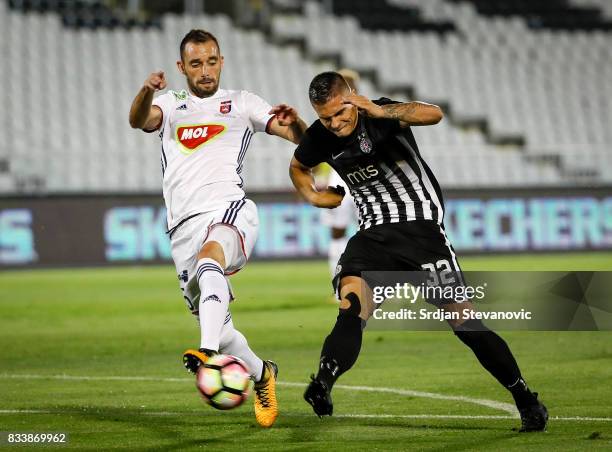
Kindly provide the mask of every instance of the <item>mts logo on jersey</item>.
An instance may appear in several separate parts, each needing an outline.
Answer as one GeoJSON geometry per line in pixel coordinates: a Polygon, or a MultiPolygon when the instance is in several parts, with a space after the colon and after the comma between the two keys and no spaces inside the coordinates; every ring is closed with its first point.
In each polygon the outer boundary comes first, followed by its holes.
{"type": "Polygon", "coordinates": [[[360,183],[375,177],[379,175],[378,169],[373,165],[368,165],[366,168],[360,167],[356,170],[352,172],[346,174],[348,180],[350,184],[354,185],[358,185],[360,183]]]}
{"type": "Polygon", "coordinates": [[[225,125],[217,124],[201,124],[197,125],[189,125],[176,127],[176,139],[181,145],[183,154],[189,155],[195,152],[199,147],[223,133],[226,129],[225,125]]]}

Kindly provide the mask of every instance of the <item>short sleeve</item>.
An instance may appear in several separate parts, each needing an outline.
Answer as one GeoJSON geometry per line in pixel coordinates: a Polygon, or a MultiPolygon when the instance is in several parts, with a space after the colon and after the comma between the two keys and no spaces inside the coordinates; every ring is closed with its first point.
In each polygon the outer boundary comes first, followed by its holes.
{"type": "MultiPolygon", "coordinates": [[[[396,132],[403,128],[399,120],[393,119],[380,119],[379,122],[385,125],[389,132],[396,132]]],[[[384,105],[397,104],[402,103],[385,97],[381,97],[381,98],[371,101],[377,105],[383,106],[384,105]]]]}
{"type": "Polygon", "coordinates": [[[162,122],[158,128],[144,131],[148,132],[153,132],[157,130],[163,130],[167,120],[170,116],[170,112],[175,100],[175,95],[171,92],[167,92],[153,99],[152,105],[156,106],[160,108],[162,112],[162,122]]]}
{"type": "Polygon", "coordinates": [[[316,141],[312,133],[311,129],[308,129],[300,142],[294,153],[294,157],[301,163],[306,166],[312,168],[327,160],[325,154],[320,150],[325,147],[316,145],[316,141]]]}
{"type": "Polygon", "coordinates": [[[381,98],[371,101],[377,105],[382,105],[397,104],[401,102],[393,100],[392,100],[388,98],[384,97],[381,97],[381,98]]]}
{"type": "Polygon", "coordinates": [[[274,115],[268,113],[272,108],[270,104],[257,95],[247,91],[242,91],[243,99],[243,104],[246,112],[255,132],[262,132],[267,130],[269,123],[274,117],[274,115]]]}

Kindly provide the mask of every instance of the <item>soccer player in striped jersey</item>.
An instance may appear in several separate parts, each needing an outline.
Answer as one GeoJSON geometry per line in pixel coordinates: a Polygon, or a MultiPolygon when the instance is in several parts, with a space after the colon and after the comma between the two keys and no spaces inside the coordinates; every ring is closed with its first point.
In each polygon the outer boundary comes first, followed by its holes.
{"type": "Polygon", "coordinates": [[[201,332],[200,349],[186,351],[183,356],[184,366],[195,374],[211,354],[222,353],[237,356],[246,362],[254,380],[256,420],[261,426],[270,427],[278,415],[275,387],[277,365],[271,361],[263,361],[250,348],[244,336],[234,328],[228,305],[233,297],[227,276],[239,271],[246,263],[254,246],[258,230],[258,218],[256,205],[244,195],[242,174],[244,159],[253,133],[264,132],[298,143],[306,127],[294,109],[284,104],[272,107],[257,95],[246,91],[219,89],[223,59],[217,39],[208,31],[192,30],[181,41],[178,69],[186,78],[188,91],[171,91],[154,98],[154,93],[167,87],[163,71],[150,74],[134,100],[130,112],[130,124],[147,132],[159,131],[164,195],[173,258],[183,296],[189,309],[199,320],[201,332]]]}
{"type": "MultiPolygon", "coordinates": [[[[348,240],[347,233],[347,229],[355,224],[358,216],[354,201],[349,191],[344,197],[341,203],[337,208],[331,209],[324,209],[321,213],[321,223],[329,227],[331,239],[328,251],[328,263],[332,277],[340,257],[344,251],[348,240]]],[[[344,68],[337,71],[346,81],[352,91],[357,94],[357,86],[359,79],[358,72],[344,68]]],[[[341,186],[347,192],[348,188],[336,170],[330,169],[327,185],[334,187],[341,186]]]]}
{"type": "MultiPolygon", "coordinates": [[[[337,72],[328,72],[316,75],[309,88],[310,101],[319,118],[308,129],[296,150],[290,166],[291,178],[297,190],[315,207],[336,208],[343,199],[343,191],[331,187],[317,192],[312,179],[311,168],[325,161],[332,166],[347,184],[358,208],[360,230],[349,241],[339,261],[333,283],[340,302],[336,324],[325,340],[321,352],[319,369],[303,395],[318,416],[332,415],[331,389],[338,378],[353,366],[360,352],[363,328],[376,307],[371,297],[371,281],[361,278],[366,271],[424,271],[451,276],[445,283],[459,285],[463,284],[462,274],[454,251],[446,235],[443,224],[444,206],[441,190],[432,172],[421,155],[410,127],[434,125],[444,117],[438,106],[420,102],[397,103],[384,98],[374,101],[352,93],[346,82],[337,72]]],[[[464,315],[459,315],[459,320],[448,320],[456,336],[472,350],[481,364],[512,394],[522,419],[521,431],[540,431],[545,429],[548,416],[546,408],[527,387],[516,361],[504,340],[477,319],[464,320],[464,315]]],[[[468,302],[442,304],[443,309],[462,313],[473,309],[472,303],[468,302]]]]}

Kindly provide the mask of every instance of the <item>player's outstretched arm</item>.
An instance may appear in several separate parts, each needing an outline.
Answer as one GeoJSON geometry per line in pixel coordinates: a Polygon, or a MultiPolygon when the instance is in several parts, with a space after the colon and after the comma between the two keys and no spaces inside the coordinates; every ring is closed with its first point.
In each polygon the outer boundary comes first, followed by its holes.
{"type": "Polygon", "coordinates": [[[162,112],[160,108],[152,105],[153,98],[155,91],[162,90],[166,87],[166,81],[163,71],[151,73],[145,81],[142,87],[134,99],[130,109],[129,120],[131,127],[150,131],[155,130],[161,126],[162,118],[162,112]]]}
{"type": "Polygon", "coordinates": [[[311,168],[304,165],[293,156],[290,165],[290,177],[297,191],[311,204],[316,207],[325,208],[335,208],[340,205],[344,196],[344,189],[341,187],[329,187],[325,190],[319,191],[315,188],[315,183],[311,168]]]}
{"type": "Polygon", "coordinates": [[[421,126],[437,124],[443,117],[443,113],[439,106],[423,102],[413,101],[405,103],[395,103],[383,105],[377,105],[367,98],[359,95],[347,95],[344,102],[357,106],[361,112],[371,117],[378,118],[383,118],[399,120],[403,125],[412,126],[421,126]]]}
{"type": "Polygon", "coordinates": [[[270,134],[278,136],[294,143],[298,145],[307,128],[306,124],[299,116],[296,110],[288,105],[284,104],[274,106],[269,112],[269,114],[274,114],[275,116],[270,125],[268,131],[270,134]]]}

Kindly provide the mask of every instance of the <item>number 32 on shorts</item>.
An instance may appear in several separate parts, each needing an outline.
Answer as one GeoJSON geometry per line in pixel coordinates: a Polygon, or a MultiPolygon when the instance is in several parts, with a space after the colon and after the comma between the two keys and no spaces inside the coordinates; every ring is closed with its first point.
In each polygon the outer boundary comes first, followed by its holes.
{"type": "Polygon", "coordinates": [[[428,285],[433,286],[449,284],[452,284],[456,282],[455,276],[449,261],[445,259],[441,259],[434,263],[430,263],[422,264],[421,267],[424,270],[430,272],[430,277],[427,282],[428,285]]]}

